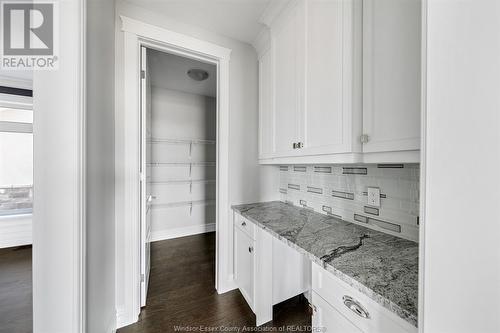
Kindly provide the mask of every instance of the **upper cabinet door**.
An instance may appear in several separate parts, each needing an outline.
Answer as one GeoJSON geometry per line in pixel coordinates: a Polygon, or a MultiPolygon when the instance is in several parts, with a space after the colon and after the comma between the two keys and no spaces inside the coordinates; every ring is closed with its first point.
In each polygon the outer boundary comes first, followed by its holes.
{"type": "Polygon", "coordinates": [[[306,100],[302,121],[304,148],[301,149],[303,154],[330,154],[360,151],[361,146],[354,136],[360,136],[361,126],[360,122],[361,112],[361,89],[360,66],[361,58],[359,50],[361,46],[361,29],[355,29],[356,25],[361,23],[361,1],[355,0],[309,0],[304,2],[306,7],[306,78],[305,82],[306,100]]]}
{"type": "Polygon", "coordinates": [[[420,149],[421,69],[421,0],[363,0],[363,134],[368,135],[368,142],[363,145],[363,152],[374,152],[416,150],[420,149]]]}
{"type": "Polygon", "coordinates": [[[260,55],[259,64],[259,159],[272,157],[274,151],[274,123],[273,98],[271,51],[267,50],[260,55]]]}
{"type": "Polygon", "coordinates": [[[271,27],[271,47],[273,68],[274,114],[274,140],[275,156],[285,156],[292,155],[297,151],[293,148],[293,144],[298,141],[298,114],[300,110],[301,97],[299,91],[299,83],[301,79],[301,54],[303,51],[303,19],[298,4],[286,9],[285,13],[278,18],[276,23],[271,27]]]}

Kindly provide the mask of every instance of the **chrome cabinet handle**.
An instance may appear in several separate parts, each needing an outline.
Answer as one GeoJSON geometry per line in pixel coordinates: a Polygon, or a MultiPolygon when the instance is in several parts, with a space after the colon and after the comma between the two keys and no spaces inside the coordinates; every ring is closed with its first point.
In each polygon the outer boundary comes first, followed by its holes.
{"type": "Polygon", "coordinates": [[[369,313],[366,309],[353,298],[349,296],[345,295],[343,297],[343,301],[344,305],[356,314],[361,317],[366,319],[370,318],[369,313]]]}
{"type": "Polygon", "coordinates": [[[242,226],[246,226],[246,222],[242,222],[241,225],[242,226]]]}

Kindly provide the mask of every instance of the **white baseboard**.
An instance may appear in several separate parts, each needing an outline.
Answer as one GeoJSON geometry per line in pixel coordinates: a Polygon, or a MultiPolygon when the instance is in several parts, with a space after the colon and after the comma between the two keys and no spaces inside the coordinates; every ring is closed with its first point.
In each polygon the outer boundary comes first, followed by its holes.
{"type": "Polygon", "coordinates": [[[5,248],[32,244],[32,214],[22,214],[24,215],[4,216],[0,216],[0,248],[5,248]]]}
{"type": "Polygon", "coordinates": [[[118,309],[116,312],[116,318],[115,331],[120,328],[136,323],[138,320],[138,316],[134,316],[133,314],[129,313],[124,309],[118,309]]]}
{"type": "Polygon", "coordinates": [[[216,223],[210,223],[208,224],[191,226],[179,228],[163,230],[151,231],[151,242],[159,241],[164,240],[182,237],[204,233],[216,231],[216,223]]]}
{"type": "Polygon", "coordinates": [[[106,330],[107,333],[116,333],[117,329],[116,320],[117,320],[117,316],[115,314],[115,317],[110,318],[108,326],[106,330]]]}

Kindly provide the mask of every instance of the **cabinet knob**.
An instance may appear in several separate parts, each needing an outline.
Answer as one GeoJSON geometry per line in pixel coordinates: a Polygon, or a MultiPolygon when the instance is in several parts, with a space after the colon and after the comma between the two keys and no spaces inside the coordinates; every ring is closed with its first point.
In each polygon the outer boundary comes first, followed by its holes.
{"type": "Polygon", "coordinates": [[[241,226],[246,226],[246,222],[243,221],[241,224],[241,226]]]}
{"type": "Polygon", "coordinates": [[[296,147],[300,149],[301,148],[303,148],[303,143],[302,142],[298,142],[297,144],[298,146],[296,147]]]}
{"type": "Polygon", "coordinates": [[[248,249],[249,253],[252,253],[253,251],[253,247],[249,247],[248,249]]]}
{"type": "Polygon", "coordinates": [[[362,134],[364,135],[361,135],[360,139],[361,143],[366,144],[364,143],[368,143],[370,138],[369,137],[367,134],[362,134]]]}
{"type": "Polygon", "coordinates": [[[359,316],[366,319],[370,318],[369,316],[369,312],[360,304],[353,298],[347,295],[343,295],[343,302],[346,307],[359,316]]]}
{"type": "Polygon", "coordinates": [[[297,148],[297,144],[295,143],[292,144],[293,149],[296,149],[297,148]]]}

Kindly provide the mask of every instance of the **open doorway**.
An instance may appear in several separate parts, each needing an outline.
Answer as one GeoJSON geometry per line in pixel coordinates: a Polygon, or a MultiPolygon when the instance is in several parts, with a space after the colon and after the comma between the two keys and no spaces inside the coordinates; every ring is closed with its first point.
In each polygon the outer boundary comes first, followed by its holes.
{"type": "MultiPolygon", "coordinates": [[[[152,290],[155,286],[160,287],[156,281],[149,286],[151,262],[155,263],[153,278],[161,279],[162,275],[171,269],[169,261],[151,260],[151,256],[165,257],[169,242],[174,239],[186,237],[185,242],[192,242],[189,236],[215,232],[216,228],[217,112],[217,65],[141,46],[141,306],[147,305],[148,288],[152,293],[152,297],[158,296],[158,291],[152,290]],[[150,242],[162,242],[157,244],[150,242]]],[[[207,235],[199,245],[206,246],[206,253],[215,249],[215,237],[207,235]]],[[[208,258],[206,265],[215,265],[215,258],[208,258]]],[[[215,266],[210,271],[215,272],[215,266]]]]}
{"type": "Polygon", "coordinates": [[[32,222],[33,200],[33,130],[32,77],[31,72],[24,72],[12,73],[7,71],[8,76],[0,72],[0,273],[0,332],[14,332],[27,333],[32,332],[32,288],[32,222]]]}

